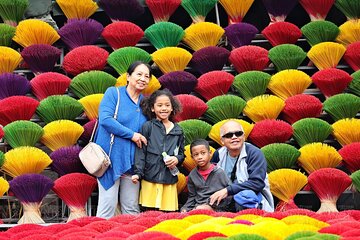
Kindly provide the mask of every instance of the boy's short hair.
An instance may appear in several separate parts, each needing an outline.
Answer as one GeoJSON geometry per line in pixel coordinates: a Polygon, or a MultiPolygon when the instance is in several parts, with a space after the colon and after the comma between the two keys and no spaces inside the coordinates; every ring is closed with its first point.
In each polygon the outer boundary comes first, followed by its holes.
{"type": "Polygon", "coordinates": [[[210,151],[210,146],[208,141],[204,139],[197,139],[193,141],[190,145],[190,152],[192,155],[192,148],[196,146],[203,145],[210,151]]]}

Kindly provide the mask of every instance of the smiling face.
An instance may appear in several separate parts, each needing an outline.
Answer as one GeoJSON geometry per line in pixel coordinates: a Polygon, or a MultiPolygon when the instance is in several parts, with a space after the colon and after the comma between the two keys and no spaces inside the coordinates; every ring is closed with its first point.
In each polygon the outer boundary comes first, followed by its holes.
{"type": "Polygon", "coordinates": [[[198,146],[193,146],[191,150],[191,155],[200,170],[207,170],[210,166],[211,155],[211,151],[204,145],[196,145],[198,146]]]}
{"type": "Polygon", "coordinates": [[[245,140],[245,136],[244,131],[242,127],[238,122],[234,121],[227,121],[220,129],[221,141],[224,146],[226,146],[230,153],[231,154],[232,152],[234,156],[239,155],[245,140]],[[243,133],[241,136],[238,136],[240,131],[243,133]],[[228,134],[230,133],[235,133],[233,134],[228,134]],[[225,135],[227,136],[225,138],[224,134],[225,135]],[[228,136],[233,135],[230,137],[228,136]]]}
{"type": "Polygon", "coordinates": [[[137,66],[131,74],[127,74],[127,78],[128,84],[131,88],[133,88],[137,91],[142,91],[147,87],[150,80],[150,73],[148,67],[143,64],[141,64],[137,66]]]}
{"type": "Polygon", "coordinates": [[[156,118],[161,121],[168,120],[170,115],[173,110],[170,98],[168,96],[164,95],[161,95],[157,97],[154,103],[154,105],[151,109],[151,111],[155,113],[156,118]]]}

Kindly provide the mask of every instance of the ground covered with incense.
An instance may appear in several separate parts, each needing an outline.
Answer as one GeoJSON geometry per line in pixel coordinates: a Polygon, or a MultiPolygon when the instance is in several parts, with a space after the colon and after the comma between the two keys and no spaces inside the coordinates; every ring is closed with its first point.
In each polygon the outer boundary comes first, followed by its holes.
{"type": "Polygon", "coordinates": [[[132,240],[139,239],[185,239],[195,240],[206,239],[260,239],[278,240],[309,239],[360,239],[360,210],[349,210],[338,212],[328,212],[318,213],[304,209],[295,209],[283,212],[268,213],[257,209],[248,209],[237,213],[221,212],[216,212],[205,210],[195,210],[185,213],[166,213],[158,211],[149,211],[136,215],[119,215],[107,220],[96,217],[85,217],[72,220],[67,223],[50,224],[46,226],[34,224],[20,224],[0,233],[0,240],[7,239],[66,240],[75,239],[79,240],[96,239],[128,239],[132,240]]]}

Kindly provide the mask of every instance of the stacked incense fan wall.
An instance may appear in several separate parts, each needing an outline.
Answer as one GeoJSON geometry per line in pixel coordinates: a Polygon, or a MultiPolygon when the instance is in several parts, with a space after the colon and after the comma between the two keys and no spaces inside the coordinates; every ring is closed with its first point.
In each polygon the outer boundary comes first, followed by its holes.
{"type": "MultiPolygon", "coordinates": [[[[304,118],[315,118],[323,120],[331,125],[336,122],[327,111],[322,111],[322,105],[329,96],[325,96],[314,83],[309,82],[312,75],[320,70],[303,54],[290,49],[285,49],[287,56],[298,54],[296,64],[280,63],[275,60],[278,56],[273,50],[270,59],[266,58],[273,47],[260,32],[269,25],[270,19],[262,1],[254,1],[248,11],[237,17],[241,22],[252,24],[251,33],[246,39],[234,39],[240,43],[250,41],[250,49],[247,45],[235,48],[226,40],[225,34],[214,42],[194,47],[189,41],[165,40],[158,46],[175,47],[187,51],[185,60],[180,69],[170,68],[177,78],[168,77],[167,69],[161,68],[152,55],[153,59],[157,64],[154,68],[154,75],[163,86],[171,86],[174,94],[189,94],[197,98],[181,98],[186,101],[187,113],[177,117],[185,122],[181,124],[184,128],[188,143],[197,138],[206,138],[214,148],[220,147],[218,122],[228,119],[241,120],[246,132],[247,141],[262,147],[275,143],[286,143],[298,149],[302,147],[294,136],[293,124],[304,118]],[[294,84],[294,91],[283,93],[289,83],[293,83],[299,78],[291,71],[293,82],[280,83],[271,77],[281,70],[286,72],[288,68],[296,68],[303,73],[302,83],[294,84]],[[248,66],[243,66],[244,62],[254,60],[254,56],[241,62],[236,54],[239,49],[253,53],[257,51],[267,56],[261,61],[248,66]],[[314,106],[311,113],[302,106],[296,105],[302,98],[302,93],[314,97],[311,102],[314,106]],[[269,131],[266,141],[259,141],[268,125],[271,124],[272,128],[283,134],[279,134],[269,131]],[[205,66],[190,60],[195,51],[205,66]],[[216,45],[219,56],[211,55],[211,51],[198,51],[205,48],[214,49],[216,45]],[[221,78],[211,78],[212,75],[220,76],[218,72],[224,73],[221,78]],[[256,83],[248,84],[247,79],[256,79],[256,83]],[[268,107],[270,103],[273,112],[269,112],[268,107]],[[254,110],[250,104],[260,108],[254,110]],[[227,110],[223,113],[219,106],[227,110]],[[250,70],[254,72],[249,78],[250,70]],[[257,28],[259,33],[254,37],[257,28]],[[189,102],[196,101],[196,105],[189,102]],[[194,105],[199,108],[193,110],[194,105]],[[189,74],[184,76],[183,71],[189,74]],[[193,122],[192,117],[198,120],[193,122]]],[[[36,81],[49,73],[35,74],[23,64],[14,72],[23,74],[32,83],[32,90],[23,94],[42,101],[48,99],[50,95],[64,95],[80,101],[81,105],[76,108],[81,113],[66,120],[74,122],[73,126],[83,126],[85,130],[68,143],[67,141],[60,146],[49,144],[46,138],[37,142],[36,147],[43,149],[49,154],[69,145],[85,145],[93,125],[89,124],[97,115],[96,108],[106,88],[115,85],[115,79],[125,75],[109,63],[104,67],[104,62],[93,69],[81,68],[80,72],[62,66],[64,57],[72,50],[60,40],[52,45],[62,50],[60,59],[52,70],[66,78],[54,83],[54,92],[41,92],[41,84],[35,91],[36,81]],[[107,79],[96,91],[95,76],[107,79]],[[85,85],[89,87],[80,91],[79,89],[85,85]]],[[[228,8],[227,12],[219,2],[206,13],[193,11],[191,17],[189,11],[180,6],[171,15],[168,21],[178,25],[189,36],[190,32],[188,28],[194,20],[200,25],[203,16],[206,22],[215,23],[223,29],[229,26],[228,8]]],[[[287,14],[286,21],[294,24],[299,28],[310,22],[310,18],[299,3],[287,14]]],[[[133,22],[144,31],[155,23],[152,14],[145,5],[143,15],[117,20],[133,22]]],[[[43,127],[51,121],[64,120],[64,115],[50,119],[46,116],[46,109],[43,105],[29,120],[43,127]]],[[[346,20],[346,16],[333,5],[326,19],[340,27],[346,20]]],[[[139,41],[129,41],[137,47],[151,55],[158,49],[144,37],[139,41]]],[[[109,12],[100,9],[91,16],[105,27],[110,24],[114,16],[108,16],[109,12]]],[[[101,36],[89,43],[101,49],[103,56],[114,51],[101,36]]],[[[314,194],[309,202],[300,193],[298,205],[311,206],[315,211],[318,206],[314,194]]],[[[54,17],[61,29],[67,20],[61,9],[55,6],[54,17]]],[[[338,150],[342,147],[335,137],[327,135],[323,139],[317,138],[338,150]]],[[[310,45],[302,36],[296,43],[306,54],[310,49],[310,45]]],[[[355,72],[342,60],[337,67],[351,74],[355,72]]],[[[181,170],[186,176],[194,166],[189,157],[186,167],[182,167],[181,170]]],[[[0,150],[7,153],[11,148],[7,140],[1,140],[0,150]]],[[[159,87],[156,81],[146,93],[150,93],[159,87]]],[[[93,216],[96,209],[96,196],[90,209],[93,216]]],[[[237,22],[240,33],[248,29],[237,22]]],[[[291,167],[296,170],[303,169],[297,162],[291,167]]],[[[57,179],[57,174],[46,168],[46,174],[51,174],[57,179]]],[[[19,46],[14,41],[11,46],[16,50],[19,46]]],[[[132,57],[123,56],[124,62],[132,57]]],[[[355,81],[350,89],[356,89],[355,81]]],[[[181,36],[181,30],[177,29],[177,34],[181,36]]],[[[180,199],[180,204],[184,199],[185,193],[180,199]]],[[[0,198],[1,204],[7,201],[0,198]]],[[[351,93],[359,95],[355,90],[351,93]]],[[[347,92],[347,88],[341,92],[347,92]]],[[[67,216],[66,212],[61,215],[67,216]]]]}

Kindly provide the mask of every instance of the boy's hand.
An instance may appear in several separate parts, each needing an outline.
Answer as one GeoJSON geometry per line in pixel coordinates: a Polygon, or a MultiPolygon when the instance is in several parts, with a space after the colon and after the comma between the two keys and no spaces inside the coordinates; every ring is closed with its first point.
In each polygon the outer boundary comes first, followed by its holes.
{"type": "Polygon", "coordinates": [[[175,156],[170,156],[169,158],[165,163],[166,166],[171,169],[175,167],[177,166],[175,165],[177,165],[179,161],[178,160],[175,156]]]}
{"type": "Polygon", "coordinates": [[[137,175],[132,175],[131,179],[134,184],[137,184],[139,181],[139,176],[137,175]]]}

